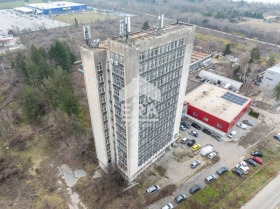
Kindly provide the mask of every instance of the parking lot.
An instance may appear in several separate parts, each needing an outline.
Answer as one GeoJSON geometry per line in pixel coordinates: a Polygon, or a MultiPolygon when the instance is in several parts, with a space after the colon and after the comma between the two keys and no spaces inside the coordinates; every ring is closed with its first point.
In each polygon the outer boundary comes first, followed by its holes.
{"type": "Polygon", "coordinates": [[[46,16],[42,15],[42,16],[29,15],[21,14],[15,12],[11,9],[9,10],[0,10],[0,29],[6,33],[10,30],[12,30],[18,33],[20,33],[26,31],[36,31],[44,29],[48,29],[62,27],[64,27],[70,25],[59,21],[50,19],[46,16]]]}
{"type": "MultiPolygon", "coordinates": [[[[156,183],[163,187],[169,184],[174,184],[178,187],[173,193],[173,195],[164,198],[149,207],[151,209],[157,209],[170,202],[175,206],[174,198],[183,193],[189,196],[190,194],[189,190],[197,183],[203,187],[205,186],[205,178],[213,174],[217,177],[216,171],[220,168],[224,166],[230,169],[234,167],[247,155],[248,157],[248,146],[243,146],[243,143],[239,143],[241,139],[242,141],[246,135],[253,131],[261,125],[261,120],[255,119],[245,114],[240,120],[240,122],[245,119],[249,119],[255,122],[253,127],[248,126],[246,130],[244,130],[236,126],[231,129],[236,130],[237,134],[234,138],[230,139],[225,135],[220,142],[199,130],[191,127],[185,131],[181,131],[181,138],[177,141],[178,147],[171,148],[170,152],[161,159],[157,163],[167,168],[166,177],[162,178],[156,183]],[[199,150],[193,156],[189,153],[193,153],[187,144],[181,144],[180,141],[185,137],[196,140],[196,143],[200,144],[202,148],[208,145],[212,146],[218,154],[219,161],[215,163],[206,157],[202,157],[199,150]],[[190,164],[197,159],[201,161],[201,165],[194,169],[190,168],[190,164]],[[182,157],[182,160],[180,161],[174,157],[174,153],[182,153],[184,150],[186,157],[182,157]],[[192,130],[198,133],[198,137],[191,136],[188,132],[192,130]]],[[[251,143],[251,146],[261,139],[256,137],[254,142],[251,143]]],[[[185,121],[189,124],[192,122],[187,120],[185,121]]]]}

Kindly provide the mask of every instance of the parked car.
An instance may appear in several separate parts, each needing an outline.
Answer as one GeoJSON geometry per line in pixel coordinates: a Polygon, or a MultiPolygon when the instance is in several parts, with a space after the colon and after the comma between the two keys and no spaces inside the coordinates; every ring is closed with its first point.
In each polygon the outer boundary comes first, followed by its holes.
{"type": "Polygon", "coordinates": [[[243,173],[243,172],[238,169],[238,168],[234,168],[230,171],[239,177],[242,177],[243,173]]]}
{"type": "Polygon", "coordinates": [[[253,126],[254,124],[254,122],[249,120],[243,120],[242,122],[245,124],[250,125],[248,126],[253,126]]]}
{"type": "Polygon", "coordinates": [[[203,147],[200,152],[201,155],[204,156],[205,156],[213,152],[214,152],[214,148],[212,146],[208,145],[208,146],[203,147]]]}
{"type": "Polygon", "coordinates": [[[277,134],[273,136],[276,140],[280,141],[280,133],[277,134]]]}
{"type": "Polygon", "coordinates": [[[201,190],[202,187],[199,185],[197,184],[191,188],[190,191],[191,194],[194,194],[200,190],[201,190]]]}
{"type": "Polygon", "coordinates": [[[247,164],[245,164],[247,163],[243,161],[241,162],[240,163],[236,165],[236,169],[237,167],[240,171],[241,169],[241,172],[245,173],[243,174],[248,174],[249,168],[247,164]]]}
{"type": "Polygon", "coordinates": [[[212,159],[218,154],[215,152],[210,152],[212,153],[208,154],[208,158],[210,159],[212,159]]]}
{"type": "Polygon", "coordinates": [[[205,179],[205,183],[207,183],[208,184],[216,179],[216,176],[215,175],[211,175],[206,178],[205,179]]]}
{"type": "Polygon", "coordinates": [[[203,132],[208,135],[211,135],[211,133],[208,129],[204,128],[203,127],[202,132],[203,132]]]}
{"type": "Polygon", "coordinates": [[[199,144],[194,144],[192,147],[192,151],[196,151],[200,149],[201,147],[201,145],[199,144]]]}
{"type": "Polygon", "coordinates": [[[170,203],[166,204],[166,205],[161,208],[163,209],[173,209],[175,207],[170,203]]]}
{"type": "Polygon", "coordinates": [[[186,127],[182,125],[180,125],[180,129],[181,131],[185,131],[186,129],[186,127]]]}
{"type": "Polygon", "coordinates": [[[237,133],[236,131],[231,131],[228,136],[229,138],[233,138],[237,133]]]}
{"type": "Polygon", "coordinates": [[[247,129],[247,125],[246,125],[242,123],[238,123],[235,125],[242,129],[246,130],[247,129]]]}
{"type": "Polygon", "coordinates": [[[193,163],[191,163],[190,167],[193,168],[199,167],[198,166],[202,163],[198,160],[194,161],[193,163]]]}
{"type": "Polygon", "coordinates": [[[251,154],[252,156],[263,157],[263,155],[261,151],[253,151],[251,154]]]}
{"type": "Polygon", "coordinates": [[[146,189],[146,191],[149,195],[150,194],[157,192],[160,188],[159,185],[154,185],[146,189]]]}
{"type": "Polygon", "coordinates": [[[250,160],[251,159],[259,164],[263,164],[263,162],[262,158],[254,156],[250,156],[250,160]]]}
{"type": "Polygon", "coordinates": [[[194,131],[189,131],[189,134],[195,137],[198,137],[198,133],[194,131]]]}
{"type": "Polygon", "coordinates": [[[180,195],[175,198],[175,202],[178,204],[179,204],[185,200],[187,199],[187,195],[186,194],[182,194],[180,195]]]}
{"type": "Polygon", "coordinates": [[[185,122],[181,122],[181,124],[180,125],[185,127],[186,128],[190,128],[190,125],[185,122]]]}
{"type": "Polygon", "coordinates": [[[189,138],[187,137],[183,137],[185,138],[181,139],[181,144],[186,144],[188,142],[189,138]]]}
{"type": "Polygon", "coordinates": [[[197,123],[193,123],[190,125],[199,130],[201,130],[201,128],[197,123]]]}
{"type": "Polygon", "coordinates": [[[218,135],[214,134],[211,134],[211,138],[212,137],[218,141],[221,141],[221,139],[218,135]]]}
{"type": "Polygon", "coordinates": [[[257,166],[257,163],[251,159],[249,158],[244,158],[244,161],[253,166],[253,167],[257,166]]]}
{"type": "Polygon", "coordinates": [[[190,148],[191,147],[197,142],[193,139],[191,140],[189,140],[187,144],[190,148]]]}
{"type": "Polygon", "coordinates": [[[228,168],[226,167],[221,167],[221,168],[217,170],[217,174],[220,175],[221,175],[227,172],[228,170],[228,168]]]}

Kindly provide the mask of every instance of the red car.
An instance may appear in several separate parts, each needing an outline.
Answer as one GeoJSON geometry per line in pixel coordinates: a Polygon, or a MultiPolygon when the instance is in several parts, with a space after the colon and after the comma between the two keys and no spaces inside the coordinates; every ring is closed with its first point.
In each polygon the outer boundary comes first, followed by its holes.
{"type": "Polygon", "coordinates": [[[250,159],[251,159],[258,163],[259,164],[263,164],[263,162],[262,158],[254,156],[251,156],[250,159]]]}

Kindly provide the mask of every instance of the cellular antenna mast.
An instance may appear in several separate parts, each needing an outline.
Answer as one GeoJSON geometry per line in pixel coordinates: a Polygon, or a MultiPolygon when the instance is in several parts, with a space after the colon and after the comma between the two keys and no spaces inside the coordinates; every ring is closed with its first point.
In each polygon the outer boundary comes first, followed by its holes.
{"type": "Polygon", "coordinates": [[[120,20],[120,36],[125,36],[125,41],[127,42],[129,35],[131,32],[131,27],[130,16],[126,16],[125,18],[120,20]]]}
{"type": "Polygon", "coordinates": [[[89,48],[98,48],[100,41],[100,39],[94,39],[92,42],[91,37],[90,26],[83,26],[84,40],[85,38],[86,43],[89,48]]]}
{"type": "Polygon", "coordinates": [[[158,15],[158,25],[156,29],[156,34],[159,35],[160,35],[162,28],[163,30],[164,24],[164,14],[160,15],[158,15]]]}

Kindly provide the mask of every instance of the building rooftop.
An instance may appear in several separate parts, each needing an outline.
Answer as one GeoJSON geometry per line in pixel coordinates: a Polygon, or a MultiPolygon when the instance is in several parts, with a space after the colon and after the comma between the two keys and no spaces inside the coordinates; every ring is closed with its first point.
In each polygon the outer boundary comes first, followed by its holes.
{"type": "Polygon", "coordinates": [[[13,9],[15,10],[26,13],[29,12],[33,12],[33,10],[29,8],[25,7],[17,7],[13,9]]]}
{"type": "Polygon", "coordinates": [[[204,52],[203,52],[193,49],[191,59],[191,63],[194,63],[205,58],[209,56],[210,56],[212,55],[204,52]]]}
{"type": "Polygon", "coordinates": [[[243,109],[246,106],[250,103],[252,99],[248,98],[249,97],[242,96],[226,89],[221,88],[208,83],[206,83],[201,85],[189,93],[185,97],[185,102],[212,115],[216,117],[221,118],[227,122],[231,122],[243,109]]]}
{"type": "Polygon", "coordinates": [[[280,73],[280,64],[278,64],[274,66],[266,70],[269,71],[279,73],[280,73]]]}
{"type": "MultiPolygon", "coordinates": [[[[146,40],[153,39],[156,37],[160,37],[161,35],[176,31],[177,30],[178,30],[190,27],[194,27],[193,25],[179,22],[179,23],[172,24],[166,25],[162,28],[160,34],[158,35],[155,28],[147,30],[147,31],[136,32],[129,35],[129,42],[135,44],[137,44],[139,40],[140,41],[146,40]]],[[[122,42],[124,41],[125,37],[121,36],[117,37],[114,37],[113,40],[116,40],[122,42]]]]}
{"type": "Polygon", "coordinates": [[[42,3],[28,4],[24,4],[27,6],[39,9],[49,9],[60,8],[76,6],[82,6],[86,4],[82,4],[70,2],[61,1],[59,2],[54,2],[42,3]]]}
{"type": "Polygon", "coordinates": [[[199,72],[199,76],[202,78],[204,78],[216,83],[219,81],[221,82],[219,83],[223,86],[230,84],[231,87],[235,90],[239,91],[243,84],[244,83],[225,77],[208,71],[202,70],[199,72]]]}

